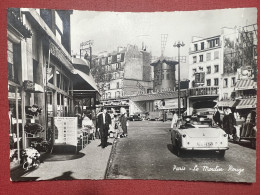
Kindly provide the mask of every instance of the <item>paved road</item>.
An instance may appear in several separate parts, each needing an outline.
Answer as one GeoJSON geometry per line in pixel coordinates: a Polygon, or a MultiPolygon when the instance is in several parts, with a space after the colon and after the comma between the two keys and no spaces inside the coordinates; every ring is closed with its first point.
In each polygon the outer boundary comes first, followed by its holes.
{"type": "Polygon", "coordinates": [[[209,152],[191,151],[186,153],[184,157],[177,157],[172,148],[169,130],[170,122],[152,121],[136,121],[130,123],[129,130],[129,137],[118,139],[118,141],[112,156],[110,167],[108,168],[107,179],[148,179],[171,180],[192,180],[223,181],[246,182],[255,182],[255,175],[256,151],[245,145],[230,143],[229,144],[230,149],[227,151],[224,159],[219,158],[214,152],[209,152]]]}

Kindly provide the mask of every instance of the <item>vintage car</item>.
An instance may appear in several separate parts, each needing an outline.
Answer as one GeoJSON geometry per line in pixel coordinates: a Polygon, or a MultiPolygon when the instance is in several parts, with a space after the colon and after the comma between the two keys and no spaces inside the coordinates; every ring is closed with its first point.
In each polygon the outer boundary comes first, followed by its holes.
{"type": "Polygon", "coordinates": [[[133,121],[142,121],[143,119],[138,115],[130,115],[128,118],[128,120],[133,121]]]}
{"type": "Polygon", "coordinates": [[[172,144],[177,156],[181,156],[185,150],[205,150],[216,151],[220,157],[224,157],[225,152],[228,148],[228,137],[226,133],[222,129],[218,127],[212,127],[212,121],[207,118],[203,117],[194,117],[188,116],[179,121],[177,127],[170,130],[171,134],[171,138],[172,144]]]}

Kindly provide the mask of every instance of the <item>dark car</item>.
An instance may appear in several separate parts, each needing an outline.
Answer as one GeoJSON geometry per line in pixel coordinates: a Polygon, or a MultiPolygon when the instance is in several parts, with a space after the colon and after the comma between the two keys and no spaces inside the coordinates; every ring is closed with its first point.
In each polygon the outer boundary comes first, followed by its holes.
{"type": "Polygon", "coordinates": [[[142,121],[142,118],[140,116],[136,115],[130,115],[128,118],[128,120],[133,121],[142,121]]]}

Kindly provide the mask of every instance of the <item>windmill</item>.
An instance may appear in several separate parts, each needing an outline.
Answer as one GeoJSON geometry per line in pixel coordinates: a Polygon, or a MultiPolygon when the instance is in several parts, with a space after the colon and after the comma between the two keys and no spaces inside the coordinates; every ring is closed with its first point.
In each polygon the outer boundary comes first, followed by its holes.
{"type": "Polygon", "coordinates": [[[167,42],[168,34],[161,34],[161,56],[163,56],[165,50],[166,44],[167,42]]]}

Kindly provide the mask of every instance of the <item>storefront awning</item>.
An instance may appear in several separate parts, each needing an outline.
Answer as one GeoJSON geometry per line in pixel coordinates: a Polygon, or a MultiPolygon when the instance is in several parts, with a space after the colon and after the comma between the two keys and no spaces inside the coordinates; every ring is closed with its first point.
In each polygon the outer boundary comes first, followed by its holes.
{"type": "Polygon", "coordinates": [[[236,84],[235,86],[235,90],[243,90],[252,89],[256,89],[257,87],[256,81],[255,83],[253,80],[249,79],[242,79],[244,80],[239,80],[236,84]]]}
{"type": "Polygon", "coordinates": [[[238,105],[237,104],[236,109],[243,109],[252,108],[256,108],[257,99],[255,98],[250,98],[246,99],[240,99],[238,105]]]}
{"type": "Polygon", "coordinates": [[[225,100],[217,102],[217,105],[215,106],[222,107],[235,107],[236,103],[236,101],[230,100],[225,100]]]}
{"type": "Polygon", "coordinates": [[[91,86],[94,90],[98,91],[98,89],[93,77],[88,75],[83,72],[79,70],[75,69],[74,72],[74,74],[77,74],[83,79],[90,85],[91,85],[91,86]]]}

